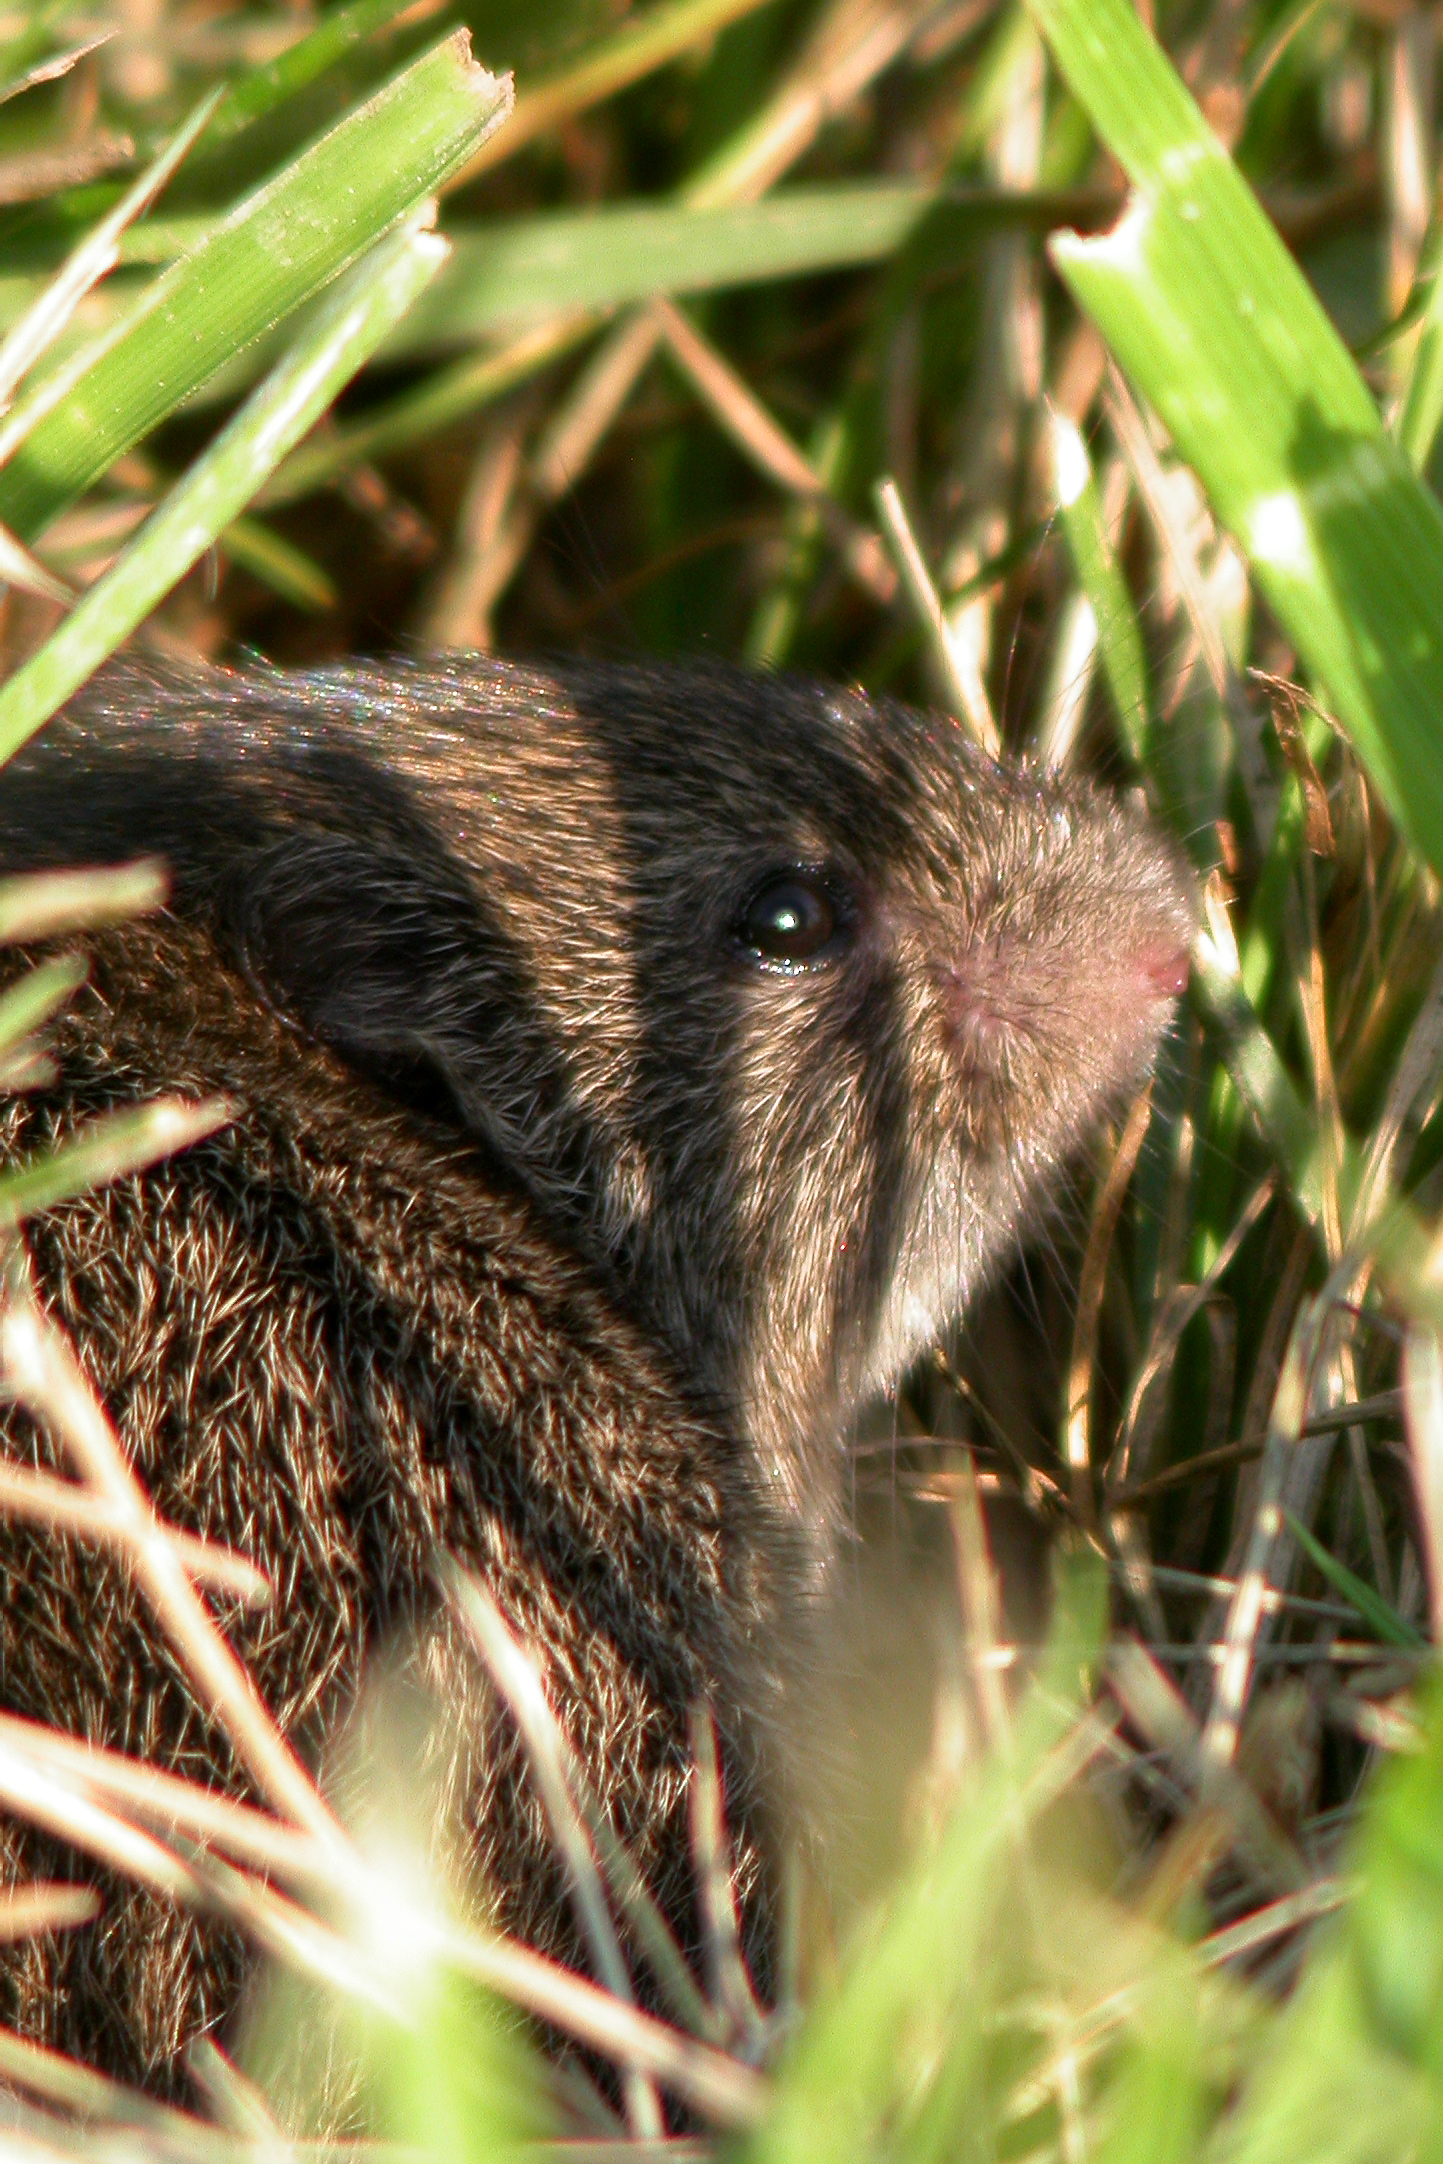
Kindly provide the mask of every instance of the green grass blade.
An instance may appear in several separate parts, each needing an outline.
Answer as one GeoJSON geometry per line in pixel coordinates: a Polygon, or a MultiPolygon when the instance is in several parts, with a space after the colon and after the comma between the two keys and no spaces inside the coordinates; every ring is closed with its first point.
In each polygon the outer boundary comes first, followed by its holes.
{"type": "Polygon", "coordinates": [[[1427,1644],[1426,1638],[1404,1620],[1370,1587],[1334,1557],[1291,1512],[1283,1514],[1293,1536],[1323,1577],[1357,1612],[1385,1643],[1412,1650],[1423,1650],[1427,1644]]]}
{"type": "Polygon", "coordinates": [[[338,596],[334,582],[312,557],[258,518],[242,516],[233,520],[218,539],[222,553],[294,606],[309,613],[323,613],[335,607],[338,596]]]}
{"type": "Polygon", "coordinates": [[[572,62],[525,85],[517,100],[513,120],[505,135],[489,141],[468,163],[453,184],[462,185],[537,137],[715,37],[721,30],[765,4],[765,0],[666,0],[629,20],[572,62]]]}
{"type": "Polygon", "coordinates": [[[1052,414],[1053,451],[1058,500],[1074,566],[1096,619],[1099,651],[1124,741],[1135,763],[1142,763],[1147,741],[1148,693],[1143,641],[1129,591],[1113,551],[1086,447],[1076,426],[1063,415],[1052,414]]]}
{"type": "Polygon", "coordinates": [[[11,1233],[28,1218],[99,1185],[129,1175],[216,1131],[233,1117],[230,1106],[220,1098],[192,1102],[171,1098],[100,1116],[61,1149],[33,1159],[0,1178],[0,1233],[11,1233]]]}
{"type": "Polygon", "coordinates": [[[83,956],[68,955],[35,968],[0,995],[0,1056],[10,1054],[20,1041],[51,1019],[85,980],[89,969],[83,956]]]}
{"type": "Polygon", "coordinates": [[[385,26],[408,6],[408,0],[350,0],[350,4],[329,9],[312,32],[298,39],[274,59],[257,68],[231,88],[215,118],[206,147],[210,151],[311,84],[338,61],[385,26]]]}
{"type": "Polygon", "coordinates": [[[288,354],[172,490],[109,571],[87,594],[54,636],[0,691],[0,761],[10,756],[117,646],[235,518],[289,449],[310,428],[440,266],[446,243],[418,225],[431,211],[426,205],[402,233],[381,244],[346,280],[288,354]]]}
{"type": "Polygon", "coordinates": [[[507,110],[508,88],[471,62],[466,34],[458,32],[414,63],[245,201],[193,252],[145,289],[128,314],[18,404],[0,426],[0,520],[31,540],[113,462],[242,347],[281,320],[372,244],[459,163],[507,110]]]}
{"type": "Polygon", "coordinates": [[[1432,277],[1394,426],[1395,437],[1414,471],[1422,474],[1427,465],[1443,418],[1443,276],[1439,275],[1443,262],[1442,236],[1435,230],[1432,239],[1432,277]]]}
{"type": "Polygon", "coordinates": [[[1052,245],[1057,268],[1200,475],[1222,520],[1240,540],[1264,592],[1349,733],[1395,818],[1435,869],[1443,867],[1443,516],[1385,432],[1370,394],[1305,279],[1166,59],[1125,0],[1028,0],[1068,83],[1135,185],[1131,205],[1111,234],[1090,241],[1059,234],[1052,245]]]}
{"type": "MultiPolygon", "coordinates": [[[[614,307],[662,293],[674,295],[738,287],[889,261],[925,217],[928,221],[929,261],[935,270],[967,262],[982,231],[1019,226],[1046,231],[1063,219],[1087,218],[1098,199],[1085,193],[955,185],[939,190],[905,182],[865,180],[785,189],[754,202],[697,206],[684,202],[622,202],[484,223],[447,224],[455,255],[443,278],[386,349],[391,357],[478,343],[528,320],[578,306],[614,307]]],[[[120,257],[127,265],[170,264],[212,230],[213,220],[185,217],[146,223],[124,236],[120,257]]],[[[10,302],[0,287],[0,322],[10,302]]]]}
{"type": "Polygon", "coordinates": [[[215,110],[218,94],[214,93],[199,104],[168,145],[100,223],[79,243],[54,279],[50,280],[20,321],[11,328],[0,347],[0,409],[7,405],[26,372],[54,342],[87,292],[113,268],[118,259],[121,236],[162,191],[215,110]]]}
{"type": "Polygon", "coordinates": [[[395,354],[473,343],[526,319],[575,307],[614,307],[659,293],[677,294],[723,289],[889,260],[928,211],[946,222],[949,239],[971,249],[979,232],[993,226],[1054,224],[1067,198],[1036,192],[979,187],[939,191],[907,183],[865,181],[788,189],[755,202],[696,207],[683,201],[617,205],[580,212],[557,213],[448,232],[457,252],[448,273],[391,346],[395,354]]]}

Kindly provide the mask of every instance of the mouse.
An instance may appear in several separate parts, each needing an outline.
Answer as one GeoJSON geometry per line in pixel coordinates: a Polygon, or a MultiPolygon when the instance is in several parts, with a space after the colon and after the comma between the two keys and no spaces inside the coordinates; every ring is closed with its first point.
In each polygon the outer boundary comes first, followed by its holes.
{"type": "MultiPolygon", "coordinates": [[[[0,1107],[0,1155],[17,1162],[103,1111],[168,1092],[227,1099],[229,1124],[170,1160],[44,1212],[27,1229],[39,1299],[64,1329],[162,1517],[255,1561],[275,1589],[263,1611],[216,1610],[283,1731],[324,1782],[371,1661],[392,1644],[454,1712],[448,1790],[480,1914],[560,1959],[584,1962],[558,1860],[514,1734],[437,1597],[439,1555],[472,1570],[523,1643],[612,1821],[687,1947],[699,1936],[687,1827],[690,1709],[713,1710],[745,1946],[766,1987],[789,1759],[837,1568],[849,1423],[949,1326],[1037,1223],[1080,1147],[1144,1085],[1184,984],[1196,903],[1181,852],[1138,812],[1085,781],[984,756],[953,719],[838,686],[711,665],[506,661],[478,655],[357,661],[303,672],[112,664],[11,763],[0,782],[0,874],[159,856],[171,880],[163,911],[89,936],[90,979],[50,1032],[54,1074],[0,1107]]],[[[105,1897],[94,1924],[0,1948],[0,2015],[27,2037],[179,2098],[192,2039],[233,2036],[253,1960],[230,1927],[179,1911],[10,1819],[0,1830],[0,1875],[82,1877],[105,1897]]],[[[0,1706],[258,1800],[112,1554],[0,1520],[0,1706]]],[[[55,1442],[13,1405],[0,1418],[7,1455],[56,1468],[55,1442]]]]}

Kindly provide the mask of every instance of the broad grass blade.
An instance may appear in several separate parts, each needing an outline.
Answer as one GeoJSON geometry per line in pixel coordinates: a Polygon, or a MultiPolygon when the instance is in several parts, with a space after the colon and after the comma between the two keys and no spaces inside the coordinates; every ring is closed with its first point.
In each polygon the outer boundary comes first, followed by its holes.
{"type": "Polygon", "coordinates": [[[383,244],[349,278],[204,454],[190,467],[110,570],[89,592],[53,637],[0,691],[0,761],[10,756],[124,639],[225,528],[371,353],[443,262],[446,243],[418,225],[431,208],[425,205],[406,230],[383,244]]]}
{"type": "Polygon", "coordinates": [[[188,255],[144,290],[128,313],[18,403],[0,427],[0,519],[27,541],[236,352],[312,296],[425,197],[509,110],[510,88],[471,62],[467,35],[458,32],[409,67],[245,201],[188,255]]]}
{"type": "Polygon", "coordinates": [[[1399,824],[1436,870],[1443,867],[1443,513],[1384,430],[1372,396],[1299,269],[1161,51],[1125,0],[1028,0],[1065,78],[1135,186],[1130,206],[1111,234],[1093,240],[1058,234],[1051,245],[1056,267],[1203,481],[1222,520],[1238,538],[1272,607],[1322,686],[1399,824]]]}

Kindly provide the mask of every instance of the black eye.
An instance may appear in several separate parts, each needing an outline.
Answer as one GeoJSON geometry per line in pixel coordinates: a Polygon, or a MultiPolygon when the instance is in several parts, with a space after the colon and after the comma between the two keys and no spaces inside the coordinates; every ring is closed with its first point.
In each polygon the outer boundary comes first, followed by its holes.
{"type": "Polygon", "coordinates": [[[841,912],[833,893],[821,877],[804,872],[790,872],[769,878],[748,901],[737,928],[737,936],[744,947],[761,962],[783,968],[800,968],[828,959],[835,950],[844,927],[841,912]]]}

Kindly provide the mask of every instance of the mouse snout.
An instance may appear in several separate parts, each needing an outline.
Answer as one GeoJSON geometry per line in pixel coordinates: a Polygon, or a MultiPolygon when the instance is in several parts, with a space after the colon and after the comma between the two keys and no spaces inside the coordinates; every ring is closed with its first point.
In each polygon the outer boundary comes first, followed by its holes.
{"type": "Polygon", "coordinates": [[[1158,998],[1170,1000],[1180,997],[1187,987],[1190,964],[1188,945],[1181,940],[1175,942],[1144,945],[1137,958],[1137,971],[1145,987],[1158,998]]]}
{"type": "Polygon", "coordinates": [[[973,1139],[1006,1135],[1010,1147],[1048,1127],[1047,1149],[1080,1139],[1089,1124],[1145,1077],[1187,981],[1195,908],[1190,874],[1168,840],[1099,799],[1083,797],[1068,806],[1068,821],[1044,821],[1030,805],[996,847],[982,877],[964,883],[961,905],[938,896],[930,927],[931,973],[942,1038],[973,1139]]]}

